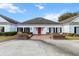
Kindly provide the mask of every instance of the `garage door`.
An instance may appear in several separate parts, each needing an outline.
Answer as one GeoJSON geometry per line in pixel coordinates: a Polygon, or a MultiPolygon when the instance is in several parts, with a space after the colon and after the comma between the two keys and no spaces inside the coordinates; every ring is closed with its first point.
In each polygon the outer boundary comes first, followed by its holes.
{"type": "Polygon", "coordinates": [[[74,33],[79,34],[79,27],[74,27],[74,33]]]}

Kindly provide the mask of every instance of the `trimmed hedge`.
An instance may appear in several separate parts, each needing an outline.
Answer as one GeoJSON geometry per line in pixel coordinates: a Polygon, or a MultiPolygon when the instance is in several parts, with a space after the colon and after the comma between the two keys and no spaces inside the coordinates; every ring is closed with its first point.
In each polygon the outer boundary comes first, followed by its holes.
{"type": "Polygon", "coordinates": [[[12,36],[17,34],[17,32],[0,32],[0,36],[12,36]]]}

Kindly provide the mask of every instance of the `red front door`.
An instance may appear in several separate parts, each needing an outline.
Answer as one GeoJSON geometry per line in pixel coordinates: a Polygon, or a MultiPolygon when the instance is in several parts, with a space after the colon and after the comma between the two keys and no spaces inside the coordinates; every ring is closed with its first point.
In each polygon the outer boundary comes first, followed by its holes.
{"type": "Polygon", "coordinates": [[[39,26],[38,30],[38,34],[41,34],[41,28],[39,26]]]}

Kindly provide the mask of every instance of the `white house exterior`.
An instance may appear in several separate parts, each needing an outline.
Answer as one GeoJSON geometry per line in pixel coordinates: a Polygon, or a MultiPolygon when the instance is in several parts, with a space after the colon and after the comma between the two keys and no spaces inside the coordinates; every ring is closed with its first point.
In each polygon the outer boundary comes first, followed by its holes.
{"type": "Polygon", "coordinates": [[[72,17],[65,20],[61,22],[62,26],[62,33],[72,33],[79,34],[79,15],[72,17]]]}
{"type": "Polygon", "coordinates": [[[61,22],[57,22],[51,21],[47,19],[42,18],[40,17],[26,21],[22,23],[20,23],[12,19],[2,15],[0,15],[0,32],[16,32],[14,31],[19,32],[17,31],[26,32],[32,32],[34,34],[41,34],[54,33],[74,33],[79,34],[79,15],[72,17],[61,22]]]}
{"type": "Polygon", "coordinates": [[[62,25],[61,27],[60,23],[54,22],[40,17],[38,18],[32,19],[28,21],[18,24],[18,25],[17,29],[18,27],[18,31],[27,32],[28,32],[28,31],[33,33],[34,34],[41,34],[54,33],[61,33],[62,29],[62,25]],[[21,29],[23,30],[20,30],[21,29]]]}
{"type": "Polygon", "coordinates": [[[18,23],[20,22],[14,21],[14,20],[2,15],[0,15],[0,32],[13,32],[17,31],[17,23],[18,23]]]}

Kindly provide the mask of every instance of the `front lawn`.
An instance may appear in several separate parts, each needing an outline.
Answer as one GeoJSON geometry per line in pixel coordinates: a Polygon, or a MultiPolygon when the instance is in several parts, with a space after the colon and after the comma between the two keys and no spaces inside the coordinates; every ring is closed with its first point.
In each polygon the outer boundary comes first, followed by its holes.
{"type": "Polygon", "coordinates": [[[79,36],[66,36],[64,37],[68,40],[78,40],[79,38],[79,36]]]}
{"type": "Polygon", "coordinates": [[[32,35],[32,33],[27,33],[17,32],[19,33],[15,32],[0,32],[0,41],[4,41],[16,39],[27,39],[31,37],[32,35]]]}
{"type": "Polygon", "coordinates": [[[16,39],[16,37],[14,36],[0,36],[0,41],[4,41],[16,39]]]}

